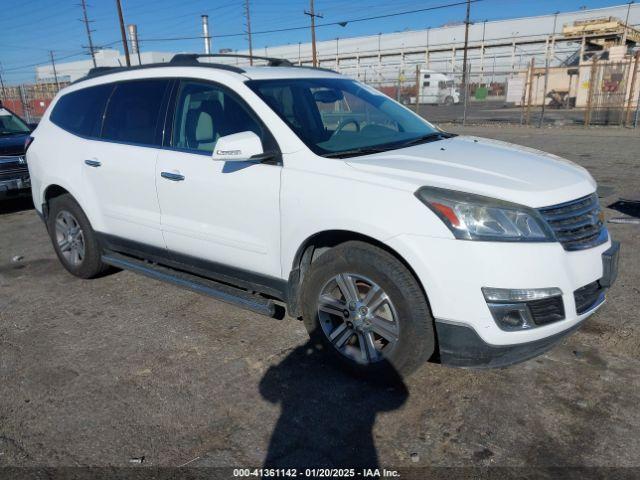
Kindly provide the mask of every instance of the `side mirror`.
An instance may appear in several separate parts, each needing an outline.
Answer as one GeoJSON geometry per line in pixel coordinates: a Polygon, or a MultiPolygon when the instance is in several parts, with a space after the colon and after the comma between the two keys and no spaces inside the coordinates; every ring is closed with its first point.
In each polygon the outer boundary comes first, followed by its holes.
{"type": "Polygon", "coordinates": [[[262,143],[259,137],[254,132],[248,131],[238,133],[225,136],[218,138],[211,158],[216,161],[233,162],[250,161],[258,158],[264,154],[262,143]]]}

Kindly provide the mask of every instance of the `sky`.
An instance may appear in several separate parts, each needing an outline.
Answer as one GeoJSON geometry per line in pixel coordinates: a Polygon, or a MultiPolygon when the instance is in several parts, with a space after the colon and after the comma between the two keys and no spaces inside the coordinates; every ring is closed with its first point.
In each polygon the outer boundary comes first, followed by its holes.
{"type": "MultiPolygon", "coordinates": [[[[34,81],[35,65],[48,63],[51,49],[57,62],[87,59],[87,38],[79,0],[0,0],[0,71],[7,84],[34,81]]],[[[248,48],[245,32],[244,0],[122,0],[125,23],[136,23],[142,51],[202,52],[202,39],[167,40],[160,39],[199,36],[201,31],[201,14],[209,14],[213,52],[225,47],[238,51],[248,48]]],[[[434,10],[352,23],[344,27],[336,25],[320,26],[316,29],[317,41],[427,28],[464,20],[465,5],[455,5],[434,10]]],[[[479,0],[471,5],[471,21],[495,20],[625,4],[628,0],[479,0]]],[[[324,17],[316,19],[318,24],[337,22],[458,3],[462,0],[320,0],[315,0],[315,11],[324,17]]],[[[309,0],[250,0],[252,32],[307,26],[310,18],[303,13],[309,7],[309,0]]],[[[121,49],[119,27],[115,0],[87,0],[94,45],[121,49]]],[[[311,41],[309,28],[292,31],[253,35],[254,49],[285,44],[311,41]]]]}

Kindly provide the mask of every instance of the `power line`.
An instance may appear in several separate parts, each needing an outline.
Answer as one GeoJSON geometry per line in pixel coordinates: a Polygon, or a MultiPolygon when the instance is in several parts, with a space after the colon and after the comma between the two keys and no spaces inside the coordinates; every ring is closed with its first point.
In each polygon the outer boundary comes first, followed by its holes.
{"type": "MultiPolygon", "coordinates": [[[[347,24],[391,17],[411,14],[459,6],[468,4],[466,1],[458,1],[458,2],[411,10],[386,14],[332,22],[328,22],[315,25],[316,28],[330,26],[334,26],[338,25],[343,26],[347,24]]],[[[299,30],[303,30],[309,28],[308,26],[298,26],[276,29],[256,31],[252,32],[252,35],[276,33],[299,30]]],[[[184,36],[180,37],[150,38],[142,40],[148,42],[171,41],[186,40],[201,39],[201,36],[184,36]]],[[[225,38],[243,36],[247,33],[233,33],[212,35],[212,38],[225,38]]],[[[477,3],[485,0],[470,0],[471,3],[477,3]]]]}

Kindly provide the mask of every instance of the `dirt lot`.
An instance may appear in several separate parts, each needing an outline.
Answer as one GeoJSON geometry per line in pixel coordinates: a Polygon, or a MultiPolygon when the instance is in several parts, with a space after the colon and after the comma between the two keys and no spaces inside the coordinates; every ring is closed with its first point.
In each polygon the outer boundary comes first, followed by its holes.
{"type": "MultiPolygon", "coordinates": [[[[140,466],[245,467],[276,463],[311,467],[315,466],[364,464],[390,468],[440,466],[565,466],[640,467],[640,310],[640,225],[608,224],[612,235],[623,243],[620,276],[604,307],[576,333],[546,355],[507,369],[483,371],[452,369],[430,364],[407,380],[405,387],[383,388],[357,381],[326,364],[307,350],[305,328],[295,319],[272,320],[126,271],[88,282],[73,278],[58,264],[43,225],[27,201],[0,204],[0,466],[140,466]]],[[[510,127],[450,129],[506,140],[554,152],[589,168],[602,187],[604,205],[610,206],[620,197],[640,196],[639,132],[619,129],[534,129],[510,127]]],[[[607,207],[607,219],[622,214],[607,207]]]]}

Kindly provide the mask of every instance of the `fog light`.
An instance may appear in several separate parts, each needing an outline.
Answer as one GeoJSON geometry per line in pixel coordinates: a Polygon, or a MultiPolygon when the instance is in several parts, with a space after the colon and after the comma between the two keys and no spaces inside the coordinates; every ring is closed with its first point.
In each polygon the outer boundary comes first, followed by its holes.
{"type": "Polygon", "coordinates": [[[501,329],[510,331],[527,329],[535,327],[526,303],[488,303],[488,306],[495,321],[501,329]]]}
{"type": "Polygon", "coordinates": [[[558,288],[524,289],[509,289],[491,288],[483,287],[482,291],[495,322],[502,330],[511,331],[529,329],[537,326],[535,320],[528,302],[533,306],[540,301],[548,298],[562,296],[562,291],[558,288]]]}

